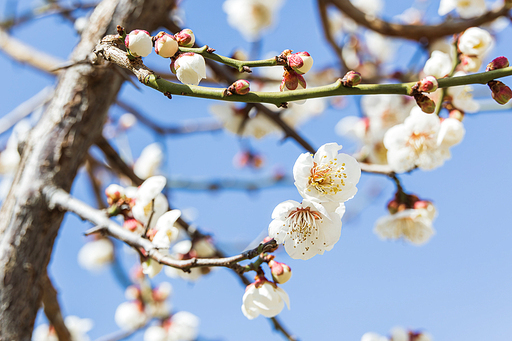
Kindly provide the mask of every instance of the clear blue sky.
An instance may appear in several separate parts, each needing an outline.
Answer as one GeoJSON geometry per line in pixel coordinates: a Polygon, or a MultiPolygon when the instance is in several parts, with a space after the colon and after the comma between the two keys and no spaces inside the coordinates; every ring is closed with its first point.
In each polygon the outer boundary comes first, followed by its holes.
{"type": "MultiPolygon", "coordinates": [[[[359,186],[361,195],[382,187],[382,194],[376,198],[357,197],[346,204],[348,212],[366,206],[355,219],[344,223],[341,238],[333,250],[307,261],[292,260],[282,251],[277,257],[293,268],[293,278],[283,286],[290,296],[291,310],[284,310],[279,316],[290,330],[303,340],[359,340],[365,332],[372,331],[385,334],[396,325],[429,331],[436,340],[508,340],[512,334],[512,277],[510,266],[512,258],[512,220],[510,212],[512,145],[512,115],[509,110],[467,116],[464,122],[467,133],[462,144],[452,149],[452,159],[441,168],[428,172],[417,171],[401,177],[406,189],[434,202],[440,213],[434,223],[437,233],[425,246],[417,247],[401,242],[382,242],[372,231],[375,220],[386,213],[385,205],[393,194],[393,184],[381,176],[363,175],[359,186]]],[[[49,271],[59,291],[64,314],[93,318],[95,325],[89,335],[93,339],[118,329],[114,322],[114,310],[124,299],[124,293],[108,269],[96,275],[80,268],[75,258],[85,239],[83,232],[91,226],[69,213],[66,218],[55,247],[49,271]]],[[[214,193],[173,191],[170,200],[173,206],[181,209],[195,207],[199,214],[195,222],[205,231],[214,233],[215,239],[232,254],[267,229],[273,208],[281,201],[301,199],[294,186],[288,186],[255,192],[223,191],[214,193]]],[[[176,310],[188,310],[201,318],[200,335],[204,340],[280,340],[281,336],[272,332],[270,325],[262,316],[249,322],[240,311],[244,289],[229,270],[221,269],[193,284],[167,278],[162,272],[154,281],[170,280],[174,288],[172,303],[176,310]]],[[[251,141],[251,145],[266,156],[266,166],[259,172],[235,169],[231,159],[239,149],[238,139],[230,134],[217,133],[166,139],[168,174],[212,178],[235,176],[248,177],[269,174],[276,166],[290,173],[295,160],[303,150],[293,141],[283,142],[273,137],[251,141]]],[[[336,58],[323,41],[315,1],[287,1],[281,10],[275,30],[263,40],[262,51],[307,50],[315,59],[315,69],[330,65],[336,58]]],[[[221,54],[228,55],[236,48],[250,49],[250,45],[234,30],[227,25],[220,1],[184,1],[187,27],[193,28],[198,40],[215,48],[221,54]]],[[[126,83],[121,96],[161,123],[179,123],[186,119],[209,117],[207,109],[212,101],[174,96],[171,101],[149,89],[138,90],[126,83]]],[[[0,115],[4,115],[46,86],[54,83],[54,79],[26,66],[21,66],[0,53],[3,77],[0,115]]],[[[48,53],[66,59],[78,39],[70,25],[55,17],[37,20],[14,30],[13,35],[48,53]]],[[[329,109],[321,117],[301,126],[300,131],[316,147],[329,142],[352,145],[334,133],[334,126],[342,116],[359,114],[352,98],[344,110],[329,109]]],[[[138,155],[146,145],[155,141],[148,129],[141,127],[132,130],[129,135],[134,155],[138,155]]],[[[87,177],[81,171],[74,185],[73,195],[94,204],[87,177]]],[[[507,38],[512,31],[508,28],[499,34],[496,47],[489,57],[512,56],[507,38]]],[[[410,1],[388,1],[385,14],[398,14],[410,1]]],[[[403,64],[412,51],[403,47],[396,63],[403,64]]],[[[147,60],[165,70],[167,65],[153,55],[147,60]]],[[[435,13],[437,2],[433,1],[428,13],[435,13]]],[[[21,8],[31,5],[33,1],[22,1],[21,8]]],[[[123,261],[128,269],[133,257],[123,261]]],[[[6,1],[2,0],[0,6],[3,12],[6,1]]],[[[141,332],[131,339],[142,339],[141,332]]]]}

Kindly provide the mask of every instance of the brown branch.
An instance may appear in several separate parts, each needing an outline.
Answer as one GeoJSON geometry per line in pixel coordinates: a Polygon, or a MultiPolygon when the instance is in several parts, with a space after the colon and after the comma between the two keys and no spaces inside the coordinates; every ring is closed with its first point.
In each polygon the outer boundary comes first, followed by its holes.
{"type": "Polygon", "coordinates": [[[85,165],[86,170],[92,185],[93,191],[96,201],[98,205],[98,208],[103,209],[107,207],[103,199],[101,188],[101,184],[94,174],[98,163],[93,157],[89,154],[87,158],[87,161],[85,165]]]}
{"type": "Polygon", "coordinates": [[[42,300],[44,307],[44,312],[50,323],[55,329],[57,336],[59,341],[71,341],[71,335],[69,331],[64,322],[58,300],[57,296],[57,292],[52,283],[47,273],[41,277],[42,295],[42,300]]]}
{"type": "Polygon", "coordinates": [[[56,74],[56,68],[65,63],[64,61],[41,51],[14,38],[1,28],[0,30],[0,49],[11,58],[21,63],[25,63],[37,69],[50,74],[56,74]]]}
{"type": "Polygon", "coordinates": [[[342,75],[349,70],[342,55],[342,50],[339,46],[335,41],[329,26],[329,22],[327,12],[327,8],[325,0],[318,0],[318,5],[323,31],[328,43],[334,51],[335,54],[339,61],[340,67],[340,74],[342,75]]]}
{"type": "Polygon", "coordinates": [[[52,210],[56,208],[74,213],[83,219],[90,221],[97,226],[98,232],[102,232],[122,241],[135,248],[144,250],[147,256],[162,264],[187,271],[192,268],[199,267],[225,267],[241,271],[241,266],[237,264],[244,260],[252,259],[263,252],[272,252],[277,248],[277,244],[274,240],[261,244],[257,247],[232,257],[216,258],[194,258],[187,260],[177,260],[161,252],[152,242],[133,233],[110,220],[105,213],[90,206],[74,198],[65,191],[54,187],[46,187],[43,191],[49,207],[52,210]]]}
{"type": "Polygon", "coordinates": [[[222,130],[223,125],[217,121],[205,122],[197,122],[197,120],[193,123],[174,126],[167,126],[169,127],[162,126],[155,122],[151,120],[145,115],[141,112],[131,105],[124,101],[118,100],[116,103],[119,107],[134,115],[139,121],[159,134],[164,135],[178,135],[195,133],[208,132],[214,132],[222,130]]]}
{"type": "Polygon", "coordinates": [[[501,8],[493,9],[482,15],[474,18],[448,21],[435,25],[404,25],[393,23],[377,18],[369,16],[360,10],[347,0],[320,0],[331,3],[346,15],[355,21],[356,23],[383,35],[408,39],[418,41],[425,39],[430,40],[434,40],[442,37],[459,33],[471,27],[477,27],[490,22],[500,17],[507,15],[512,5],[507,0],[501,8]]]}
{"type": "Polygon", "coordinates": [[[144,180],[140,178],[134,173],[133,169],[124,162],[117,152],[103,136],[100,136],[96,142],[96,145],[101,149],[105,156],[109,164],[112,168],[116,170],[120,173],[128,177],[136,186],[140,186],[144,180]]]}

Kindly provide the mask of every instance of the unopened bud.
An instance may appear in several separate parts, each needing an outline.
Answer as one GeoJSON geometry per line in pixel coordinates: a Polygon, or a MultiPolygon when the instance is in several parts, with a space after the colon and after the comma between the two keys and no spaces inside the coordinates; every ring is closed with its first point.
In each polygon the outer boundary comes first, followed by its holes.
{"type": "Polygon", "coordinates": [[[418,83],[418,91],[423,92],[432,92],[438,89],[438,82],[436,78],[432,76],[427,76],[419,82],[418,83]]]}
{"type": "Polygon", "coordinates": [[[503,56],[501,56],[496,58],[489,63],[486,68],[486,71],[490,71],[504,68],[509,66],[509,63],[507,58],[503,56]]]}
{"type": "Polygon", "coordinates": [[[125,130],[126,130],[134,126],[137,122],[137,118],[133,114],[129,113],[124,113],[126,114],[121,115],[118,122],[120,127],[125,130]]]}
{"type": "Polygon", "coordinates": [[[294,90],[301,89],[305,89],[306,87],[306,82],[304,78],[300,75],[293,71],[285,71],[283,75],[283,79],[282,82],[280,86],[280,91],[294,90]]]}
{"type": "Polygon", "coordinates": [[[491,93],[493,99],[498,103],[502,105],[506,104],[512,97],[512,90],[506,85],[503,82],[499,81],[492,81],[488,83],[488,85],[492,92],[491,93]]]}
{"type": "Polygon", "coordinates": [[[434,112],[435,110],[436,105],[434,101],[427,96],[422,94],[415,94],[414,97],[418,106],[420,107],[423,112],[430,114],[434,112]]]}
{"type": "Polygon", "coordinates": [[[426,209],[433,204],[429,201],[423,200],[418,200],[420,201],[416,201],[413,206],[414,209],[426,209]]]}
{"type": "Polygon", "coordinates": [[[119,185],[115,184],[111,184],[105,189],[105,193],[107,197],[108,204],[111,205],[121,199],[125,194],[125,189],[119,185]]]}
{"type": "Polygon", "coordinates": [[[123,224],[123,228],[124,228],[133,232],[133,231],[137,230],[140,225],[140,224],[137,220],[133,219],[126,219],[123,224]]]}
{"type": "Polygon", "coordinates": [[[394,214],[398,212],[398,208],[400,204],[398,202],[395,198],[388,203],[387,207],[390,214],[394,214]]]}
{"type": "Polygon", "coordinates": [[[292,275],[291,268],[286,264],[278,262],[272,260],[268,263],[271,270],[274,281],[280,284],[284,284],[285,283],[290,279],[292,275]]]}
{"type": "Polygon", "coordinates": [[[186,47],[191,47],[194,45],[195,41],[195,36],[192,30],[188,29],[184,29],[178,33],[174,36],[179,46],[186,47]]]}
{"type": "Polygon", "coordinates": [[[464,117],[464,113],[461,111],[457,109],[454,109],[449,112],[449,117],[452,118],[456,119],[462,122],[462,121],[464,117]]]}
{"type": "Polygon", "coordinates": [[[244,95],[248,93],[250,90],[250,85],[249,81],[242,79],[235,81],[228,89],[229,92],[240,95],[244,95]]]}
{"type": "Polygon", "coordinates": [[[157,34],[155,38],[155,52],[162,57],[169,58],[175,55],[178,50],[178,44],[174,36],[169,34],[162,31],[157,34]]]}
{"type": "Polygon", "coordinates": [[[290,66],[296,73],[300,74],[304,74],[310,70],[313,64],[313,59],[310,55],[309,53],[304,51],[305,52],[300,52],[288,55],[287,60],[288,66],[290,66]]]}
{"type": "Polygon", "coordinates": [[[480,56],[478,56],[460,55],[461,64],[463,71],[468,72],[477,72],[480,68],[482,64],[482,60],[480,56]]]}
{"type": "Polygon", "coordinates": [[[346,73],[342,80],[342,85],[346,87],[351,87],[356,86],[360,84],[362,79],[360,73],[355,71],[350,71],[346,73]]]}
{"type": "Polygon", "coordinates": [[[153,47],[151,37],[148,31],[142,30],[134,30],[126,35],[125,42],[125,46],[129,49],[131,54],[136,57],[138,56],[145,57],[151,53],[153,47]]]}

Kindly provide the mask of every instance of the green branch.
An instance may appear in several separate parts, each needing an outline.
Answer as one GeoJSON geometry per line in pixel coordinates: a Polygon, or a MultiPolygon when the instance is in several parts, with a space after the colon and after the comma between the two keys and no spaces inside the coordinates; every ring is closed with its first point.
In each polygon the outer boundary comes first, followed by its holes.
{"type": "MultiPolygon", "coordinates": [[[[179,95],[235,102],[256,103],[268,103],[273,104],[279,107],[284,105],[288,102],[313,98],[350,95],[387,94],[410,95],[411,89],[417,82],[393,84],[363,84],[353,87],[344,87],[339,80],[331,84],[307,89],[281,92],[250,92],[245,95],[235,95],[227,96],[223,88],[219,88],[196,86],[173,83],[160,78],[153,74],[144,79],[143,83],[167,95],[179,95]]],[[[438,79],[439,88],[443,88],[471,84],[485,84],[492,80],[512,75],[512,67],[507,67],[502,69],[457,77],[450,77],[438,79]]]]}
{"type": "Polygon", "coordinates": [[[251,61],[243,61],[219,55],[208,51],[212,50],[206,45],[200,48],[189,48],[181,47],[178,49],[182,52],[191,52],[202,55],[204,57],[235,68],[240,72],[251,72],[250,67],[255,67],[274,66],[279,65],[275,57],[270,59],[251,61]]]}

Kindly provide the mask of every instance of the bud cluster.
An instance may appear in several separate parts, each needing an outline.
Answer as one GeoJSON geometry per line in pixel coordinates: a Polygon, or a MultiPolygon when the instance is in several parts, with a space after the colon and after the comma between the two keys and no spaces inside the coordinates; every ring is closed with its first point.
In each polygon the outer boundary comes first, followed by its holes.
{"type": "MultiPolygon", "coordinates": [[[[127,34],[124,41],[126,47],[131,55],[135,57],[146,57],[151,53],[153,45],[157,54],[165,58],[173,57],[178,51],[179,46],[186,47],[192,47],[195,42],[195,37],[191,29],[186,29],[183,30],[174,35],[172,35],[162,31],[152,38],[148,31],[136,29],[127,34]]],[[[121,28],[120,33],[124,32],[121,28]]]]}
{"type": "Polygon", "coordinates": [[[292,53],[292,50],[286,50],[276,57],[278,64],[283,64],[285,69],[280,87],[280,91],[296,90],[305,89],[306,87],[306,81],[302,75],[308,72],[311,68],[313,64],[313,59],[308,52],[304,51],[295,53],[292,53]]]}

